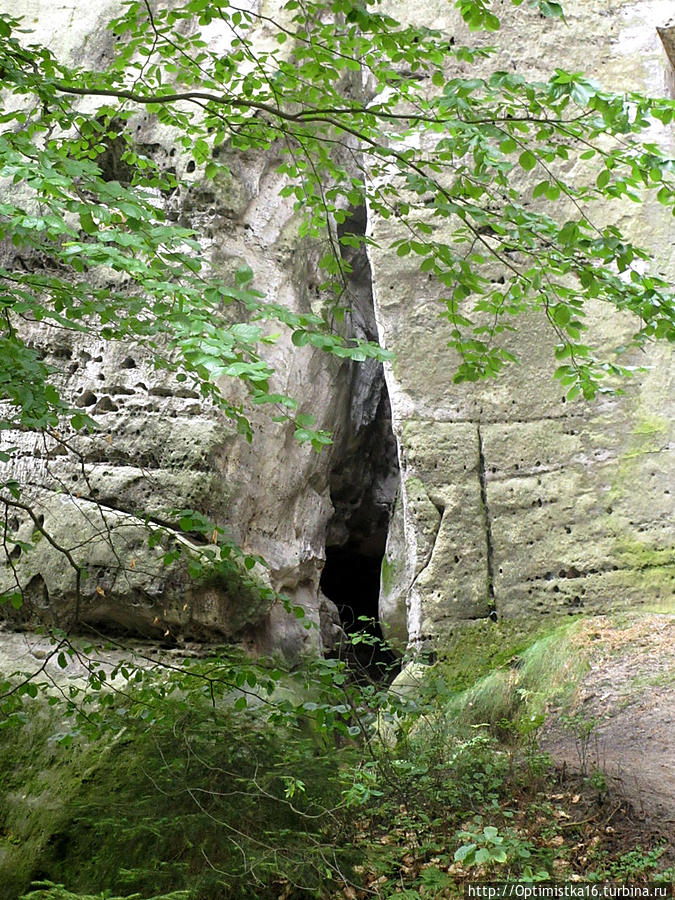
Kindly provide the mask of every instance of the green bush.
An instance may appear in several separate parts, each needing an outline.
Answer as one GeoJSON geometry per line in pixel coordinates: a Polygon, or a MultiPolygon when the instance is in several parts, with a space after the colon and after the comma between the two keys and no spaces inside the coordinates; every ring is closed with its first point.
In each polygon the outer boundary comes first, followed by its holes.
{"type": "MultiPolygon", "coordinates": [[[[9,789],[1,799],[7,830],[3,840],[10,856],[0,879],[0,898],[13,900],[36,879],[50,879],[52,886],[40,889],[31,900],[71,897],[60,884],[75,892],[94,893],[103,890],[125,895],[136,892],[143,898],[188,889],[191,900],[276,898],[280,884],[294,885],[300,894],[321,894],[322,885],[350,869],[349,822],[343,811],[343,778],[354,750],[346,743],[338,750],[333,732],[316,727],[316,712],[323,704],[284,700],[266,703],[261,693],[258,704],[242,710],[232,698],[212,702],[204,692],[179,690],[164,695],[153,715],[132,715],[131,693],[103,707],[98,736],[62,737],[63,720],[36,701],[26,707],[29,721],[24,729],[8,729],[0,733],[0,764],[9,789]],[[344,843],[332,848],[338,832],[344,843]]],[[[134,697],[147,700],[143,688],[134,697]]]]}

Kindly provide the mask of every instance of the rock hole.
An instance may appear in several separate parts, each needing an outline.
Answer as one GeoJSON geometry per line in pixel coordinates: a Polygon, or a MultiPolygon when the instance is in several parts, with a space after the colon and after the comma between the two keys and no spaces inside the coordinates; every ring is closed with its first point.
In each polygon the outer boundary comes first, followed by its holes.
{"type": "Polygon", "coordinates": [[[31,579],[22,591],[24,603],[26,604],[28,610],[41,609],[46,609],[49,605],[49,593],[45,582],[41,575],[37,574],[31,579]]]}
{"type": "Polygon", "coordinates": [[[94,413],[113,412],[118,410],[118,406],[112,401],[110,397],[106,395],[100,399],[94,408],[94,413]]]}
{"type": "Polygon", "coordinates": [[[79,407],[86,407],[93,406],[97,401],[97,396],[91,391],[87,389],[80,397],[75,400],[75,405],[79,407]]]}

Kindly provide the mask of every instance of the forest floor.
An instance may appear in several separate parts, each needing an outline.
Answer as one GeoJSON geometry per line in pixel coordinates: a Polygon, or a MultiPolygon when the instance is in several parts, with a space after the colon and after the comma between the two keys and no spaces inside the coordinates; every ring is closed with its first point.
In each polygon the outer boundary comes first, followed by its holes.
{"type": "Polygon", "coordinates": [[[675,834],[675,621],[672,616],[652,614],[623,624],[612,623],[604,617],[595,617],[576,638],[588,646],[591,668],[579,687],[574,715],[550,720],[541,744],[557,762],[587,774],[595,770],[602,771],[612,786],[630,801],[635,811],[646,820],[669,826],[675,834]]]}
{"type": "MultiPolygon", "coordinates": [[[[612,785],[599,790],[597,780],[586,778],[562,766],[550,771],[534,790],[531,784],[513,795],[510,803],[475,814],[464,823],[467,834],[479,832],[485,823],[497,822],[510,857],[525,854],[532,862],[532,875],[520,879],[524,881],[537,881],[537,871],[545,865],[546,879],[558,882],[675,883],[675,847],[670,826],[646,815],[612,785]]],[[[478,881],[500,881],[507,875],[499,865],[467,866],[444,852],[443,835],[432,828],[414,833],[388,828],[374,838],[390,849],[389,858],[398,862],[383,873],[376,867],[365,873],[365,889],[343,888],[333,896],[364,900],[368,897],[451,898],[461,896],[464,885],[478,881]],[[398,892],[391,892],[398,880],[398,892]]],[[[363,824],[363,840],[370,842],[374,837],[370,825],[363,824]]],[[[372,849],[366,852],[372,859],[372,849]]]]}
{"type": "Polygon", "coordinates": [[[559,708],[549,708],[544,726],[531,746],[529,760],[514,754],[513,772],[500,799],[476,805],[448,834],[443,820],[411,828],[412,810],[402,808],[399,825],[383,824],[379,835],[377,822],[363,820],[363,843],[372,842],[364,856],[373,860],[372,841],[388,847],[389,868],[384,872],[375,865],[363,873],[368,891],[345,887],[336,895],[358,900],[371,896],[417,898],[455,898],[467,882],[513,878],[514,867],[525,881],[545,876],[556,881],[611,881],[617,883],[675,883],[675,618],[664,613],[629,613],[590,617],[569,634],[570,649],[587,660],[587,670],[559,708]],[[481,837],[485,827],[497,829],[500,848],[505,850],[509,861],[476,865],[470,854],[463,862],[447,847],[457,848],[459,829],[464,829],[465,842],[490,847],[490,842],[481,837]]]}
{"type": "MultiPolygon", "coordinates": [[[[410,669],[394,683],[401,692],[409,685],[429,702],[392,741],[372,742],[369,755],[355,742],[316,743],[300,726],[259,730],[193,691],[187,713],[181,696],[161,699],[158,718],[149,730],[128,717],[119,737],[63,746],[54,741],[46,717],[5,739],[5,810],[0,805],[0,864],[18,872],[15,889],[4,884],[0,865],[0,899],[15,900],[37,876],[99,893],[78,893],[53,885],[36,889],[29,900],[102,900],[136,891],[138,899],[297,900],[460,900],[467,884],[488,881],[675,884],[675,618],[664,613],[628,610],[607,615],[575,618],[532,633],[510,623],[472,627],[437,663],[410,669]],[[235,823],[243,840],[245,870],[223,882],[209,860],[233,869],[240,855],[224,856],[223,832],[235,823]],[[164,881],[178,892],[158,895],[160,872],[184,857],[189,864],[164,881]],[[212,807],[194,810],[192,787],[208,793],[212,807]],[[249,759],[258,760],[267,781],[246,776],[249,759]],[[323,805],[324,786],[330,807],[302,806],[313,791],[323,805]],[[278,840],[279,864],[270,869],[268,843],[278,840]],[[278,779],[280,757],[286,773],[299,772],[299,781],[278,779]],[[79,871],[90,857],[99,861],[84,880],[79,871]],[[352,784],[363,789],[364,799],[351,803],[352,784]],[[320,779],[334,779],[336,795],[330,792],[320,779]],[[274,804],[270,784],[283,794],[274,804]],[[124,859],[124,881],[120,880],[118,859],[124,859]],[[252,872],[265,877],[252,888],[252,872]]],[[[52,671],[56,685],[85,684],[79,656],[60,666],[46,638],[7,633],[0,665],[52,671]]],[[[104,663],[110,671],[119,658],[117,649],[104,663]]],[[[367,685],[357,696],[365,703],[369,696],[367,685]]],[[[184,649],[167,655],[173,665],[184,649]]]]}

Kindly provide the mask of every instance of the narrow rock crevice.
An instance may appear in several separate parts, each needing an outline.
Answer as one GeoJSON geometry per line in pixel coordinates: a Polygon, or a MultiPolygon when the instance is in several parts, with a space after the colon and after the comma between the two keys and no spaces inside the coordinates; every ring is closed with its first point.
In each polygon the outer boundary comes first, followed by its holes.
{"type": "Polygon", "coordinates": [[[484,517],[486,547],[487,587],[487,595],[488,605],[490,609],[489,618],[495,622],[497,618],[494,584],[494,551],[491,516],[487,496],[486,466],[483,448],[483,443],[480,423],[477,423],[477,435],[479,462],[478,471],[481,501],[484,517]]]}
{"type": "MultiPolygon", "coordinates": [[[[321,579],[321,591],[337,606],[342,626],[347,634],[365,633],[376,638],[381,638],[378,616],[381,565],[385,550],[389,524],[400,481],[396,441],[392,431],[390,407],[382,363],[370,359],[360,363],[352,363],[349,403],[345,419],[340,430],[330,480],[330,492],[334,513],[327,526],[326,543],[326,561],[321,579]],[[364,617],[372,621],[368,624],[360,620],[364,617]]],[[[346,294],[348,301],[347,319],[352,336],[372,340],[378,339],[373,303],[370,266],[363,246],[356,247],[341,248],[351,268],[346,294]]],[[[347,655],[357,654],[356,662],[372,676],[392,660],[376,648],[359,644],[347,655]]],[[[354,209],[338,233],[364,234],[366,224],[365,209],[354,209]]]]}

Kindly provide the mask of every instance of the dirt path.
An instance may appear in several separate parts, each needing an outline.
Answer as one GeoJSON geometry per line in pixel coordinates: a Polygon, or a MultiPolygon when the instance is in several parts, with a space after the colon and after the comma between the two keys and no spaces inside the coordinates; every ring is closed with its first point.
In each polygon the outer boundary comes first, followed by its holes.
{"type": "Polygon", "coordinates": [[[569,722],[553,716],[542,743],[545,749],[558,761],[578,770],[585,769],[589,774],[598,768],[606,774],[609,786],[617,788],[631,801],[636,813],[655,824],[675,823],[675,619],[672,615],[638,615],[633,622],[614,626],[605,616],[593,619],[579,637],[590,649],[591,670],[581,683],[576,707],[569,722]]]}

